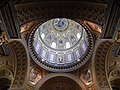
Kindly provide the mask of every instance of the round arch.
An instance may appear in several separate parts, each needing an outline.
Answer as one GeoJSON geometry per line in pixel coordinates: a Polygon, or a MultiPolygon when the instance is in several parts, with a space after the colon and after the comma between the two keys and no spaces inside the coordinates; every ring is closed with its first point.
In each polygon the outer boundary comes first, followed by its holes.
{"type": "Polygon", "coordinates": [[[12,39],[14,40],[9,40],[8,43],[13,50],[15,55],[15,62],[14,60],[15,64],[15,70],[14,79],[11,85],[9,90],[13,90],[14,89],[15,90],[20,89],[25,90],[26,86],[27,88],[27,83],[28,77],[27,77],[29,74],[29,69],[28,69],[30,65],[30,60],[26,45],[26,44],[23,40],[17,39],[12,39]]]}
{"type": "Polygon", "coordinates": [[[98,90],[98,89],[101,90],[110,90],[111,89],[108,78],[107,71],[106,63],[106,59],[108,55],[109,49],[113,43],[115,41],[113,40],[107,39],[103,39],[99,41],[97,41],[97,42],[94,53],[93,54],[92,63],[93,71],[93,75],[96,77],[93,77],[94,82],[95,84],[95,88],[98,90]]]}
{"type": "Polygon", "coordinates": [[[75,76],[71,74],[65,73],[59,73],[55,74],[57,73],[54,73],[47,75],[38,82],[34,88],[34,90],[39,90],[40,87],[48,80],[52,78],[62,76],[62,77],[66,77],[74,81],[80,86],[82,90],[87,90],[87,88],[81,80],[75,76]]]}
{"type": "Polygon", "coordinates": [[[120,63],[119,58],[120,60],[119,54],[120,42],[116,42],[116,41],[110,46],[109,50],[106,60],[106,67],[109,69],[107,71],[108,75],[109,83],[112,89],[115,90],[119,90],[120,89],[119,85],[120,86],[119,82],[120,84],[120,66],[119,65],[120,63]]]}

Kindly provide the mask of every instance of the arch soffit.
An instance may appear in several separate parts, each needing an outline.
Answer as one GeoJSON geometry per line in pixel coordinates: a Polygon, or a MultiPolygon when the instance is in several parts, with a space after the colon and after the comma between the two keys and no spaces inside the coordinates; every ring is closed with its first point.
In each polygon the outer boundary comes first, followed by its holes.
{"type": "Polygon", "coordinates": [[[54,73],[47,75],[38,82],[34,88],[34,90],[39,90],[40,87],[48,80],[55,77],[60,76],[66,77],[71,79],[75,81],[82,89],[83,90],[87,90],[87,87],[85,87],[84,83],[78,78],[75,76],[71,74],[61,73],[59,73],[55,74],[57,73],[54,73]]]}
{"type": "MultiPolygon", "coordinates": [[[[119,46],[120,44],[120,42],[114,42],[110,47],[108,51],[109,51],[106,59],[106,64],[108,71],[108,76],[110,81],[114,80],[115,79],[120,79],[120,68],[119,63],[120,63],[119,59],[119,55],[118,57],[117,55],[115,52],[116,55],[114,56],[112,56],[113,54],[112,55],[113,49],[115,46],[119,46]],[[111,64],[109,63],[107,62],[111,62],[111,64]],[[115,61],[115,59],[116,59],[116,60],[115,61]]],[[[118,49],[118,48],[117,47],[117,49],[118,49]]]]}
{"type": "Polygon", "coordinates": [[[120,62],[118,59],[119,59],[119,55],[118,57],[117,52],[113,52],[117,50],[119,51],[119,48],[120,47],[119,45],[120,45],[120,42],[114,42],[110,47],[108,51],[109,51],[107,56],[106,61],[107,63],[106,62],[108,69],[108,73],[112,71],[114,69],[116,69],[120,68],[119,64],[120,62]],[[110,62],[115,63],[116,61],[116,64],[111,66],[107,64],[109,64],[108,62],[110,62]],[[118,48],[114,50],[112,50],[117,46],[119,46],[119,47],[116,47],[118,48]]]}
{"type": "Polygon", "coordinates": [[[106,61],[109,50],[109,49],[114,42],[114,40],[110,39],[101,39],[99,42],[98,40],[94,50],[92,60],[93,74],[95,77],[93,77],[93,79],[96,85],[95,86],[96,89],[99,90],[107,90],[111,89],[110,85],[109,84],[107,72],[106,61]]]}
{"type": "Polygon", "coordinates": [[[26,43],[23,43],[25,42],[19,39],[10,39],[12,40],[8,40],[8,42],[11,47],[14,51],[16,57],[15,64],[16,64],[15,67],[16,65],[15,70],[14,79],[11,85],[10,90],[15,89],[16,89],[20,88],[24,90],[26,88],[27,84],[28,77],[27,77],[29,74],[29,69],[28,69],[30,65],[30,60],[27,48],[26,45],[27,47],[26,43]]]}

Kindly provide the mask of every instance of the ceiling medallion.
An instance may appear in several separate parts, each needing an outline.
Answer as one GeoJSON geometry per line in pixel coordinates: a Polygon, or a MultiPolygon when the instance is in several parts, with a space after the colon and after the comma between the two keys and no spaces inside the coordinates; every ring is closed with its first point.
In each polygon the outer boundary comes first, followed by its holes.
{"type": "Polygon", "coordinates": [[[67,29],[68,25],[68,20],[65,18],[57,18],[53,20],[53,23],[55,30],[61,32],[67,29]]]}

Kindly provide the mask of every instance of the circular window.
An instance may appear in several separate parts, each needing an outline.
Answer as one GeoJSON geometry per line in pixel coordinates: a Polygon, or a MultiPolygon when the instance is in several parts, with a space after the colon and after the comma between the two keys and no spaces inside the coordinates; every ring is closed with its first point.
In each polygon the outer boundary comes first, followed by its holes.
{"type": "Polygon", "coordinates": [[[60,18],[62,19],[58,18],[53,20],[54,22],[53,23],[54,27],[57,31],[61,32],[67,29],[68,25],[68,20],[64,18],[60,18]]]}
{"type": "Polygon", "coordinates": [[[32,32],[30,36],[29,43],[30,50],[33,60],[39,65],[48,70],[55,71],[69,71],[73,68],[79,67],[86,63],[91,55],[91,53],[93,44],[93,40],[92,36],[90,32],[84,25],[74,21],[74,20],[63,18],[57,18],[49,20],[48,21],[40,25],[36,26],[36,27],[32,32]]]}

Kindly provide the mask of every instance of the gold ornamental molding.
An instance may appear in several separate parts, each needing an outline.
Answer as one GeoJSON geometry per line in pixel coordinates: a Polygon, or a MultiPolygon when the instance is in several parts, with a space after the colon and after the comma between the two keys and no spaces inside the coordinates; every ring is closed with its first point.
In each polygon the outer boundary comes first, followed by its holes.
{"type": "Polygon", "coordinates": [[[13,80],[13,71],[6,67],[1,67],[0,70],[0,78],[6,78],[12,80],[13,80]]]}
{"type": "Polygon", "coordinates": [[[116,79],[120,79],[120,68],[117,68],[113,70],[109,73],[109,80],[112,81],[116,79]]]}
{"type": "Polygon", "coordinates": [[[0,32],[0,46],[6,42],[7,42],[7,38],[5,32],[0,32]]]}
{"type": "Polygon", "coordinates": [[[109,52],[106,60],[107,64],[106,62],[107,66],[108,70],[107,69],[109,82],[111,85],[111,87],[119,87],[119,84],[117,85],[116,83],[120,83],[118,82],[120,79],[120,53],[119,55],[120,49],[120,42],[116,41],[118,42],[115,41],[111,46],[109,49],[109,52]]]}
{"type": "Polygon", "coordinates": [[[113,70],[117,68],[120,68],[120,42],[116,42],[116,40],[111,46],[109,49],[108,55],[106,60],[107,64],[106,62],[108,69],[108,73],[109,73],[113,70]]]}
{"type": "Polygon", "coordinates": [[[94,79],[95,85],[97,90],[111,90],[111,88],[108,78],[107,70],[106,63],[106,58],[108,54],[110,46],[114,43],[113,42],[112,40],[101,40],[101,43],[100,41],[97,47],[96,46],[96,51],[94,51],[94,58],[92,63],[93,65],[93,70],[94,68],[93,72],[95,76],[94,79]]]}
{"type": "Polygon", "coordinates": [[[9,46],[10,44],[15,53],[16,58],[15,63],[15,68],[16,66],[15,70],[14,79],[9,90],[19,90],[17,89],[25,90],[26,86],[27,88],[27,84],[28,76],[27,78],[29,71],[28,72],[29,68],[28,70],[30,63],[28,54],[27,49],[23,41],[21,40],[10,40],[9,42],[9,46]]]}

